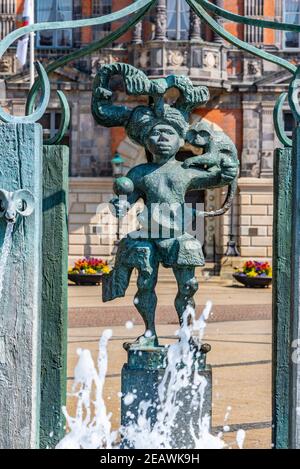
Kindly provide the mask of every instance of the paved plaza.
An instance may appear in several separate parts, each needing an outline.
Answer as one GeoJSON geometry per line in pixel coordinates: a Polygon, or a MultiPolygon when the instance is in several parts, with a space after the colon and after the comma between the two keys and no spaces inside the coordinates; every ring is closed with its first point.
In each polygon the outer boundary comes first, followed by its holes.
{"type": "MultiPolygon", "coordinates": [[[[216,432],[221,431],[225,423],[231,430],[226,434],[225,439],[229,446],[237,447],[235,440],[237,430],[241,428],[246,431],[246,448],[270,448],[271,440],[271,290],[253,290],[233,285],[232,281],[224,281],[214,278],[207,282],[203,281],[197,299],[200,308],[207,300],[212,300],[216,311],[207,327],[205,341],[211,343],[212,349],[207,361],[213,366],[213,427],[216,432]],[[228,420],[223,420],[230,409],[228,420]],[[227,317],[222,318],[222,310],[227,317]],[[234,316],[234,320],[227,319],[234,316]]],[[[140,335],[144,331],[131,306],[132,297],[136,288],[132,284],[127,299],[117,300],[108,306],[101,303],[101,287],[69,287],[71,321],[69,331],[68,389],[71,390],[77,357],[77,348],[89,349],[96,361],[98,350],[98,342],[102,332],[108,327],[113,328],[113,337],[109,344],[109,366],[105,391],[105,397],[108,410],[112,412],[113,429],[118,427],[120,418],[120,400],[119,396],[122,366],[126,359],[126,354],[122,347],[122,343],[140,335]],[[126,329],[125,322],[132,319],[136,324],[132,330],[126,329]],[[86,307],[89,314],[83,312],[86,307]],[[116,314],[110,314],[114,308],[116,314]]],[[[172,343],[177,326],[175,313],[171,308],[176,289],[170,278],[161,278],[158,291],[160,311],[158,332],[163,344],[172,343]]],[[[68,409],[72,415],[75,411],[75,399],[68,398],[68,409]]]]}

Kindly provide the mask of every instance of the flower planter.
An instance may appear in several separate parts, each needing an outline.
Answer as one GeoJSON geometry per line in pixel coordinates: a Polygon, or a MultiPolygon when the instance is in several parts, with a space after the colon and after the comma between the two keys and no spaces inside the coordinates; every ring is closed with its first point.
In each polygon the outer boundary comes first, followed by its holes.
{"type": "Polygon", "coordinates": [[[265,288],[270,286],[272,282],[272,277],[263,276],[251,277],[237,273],[236,272],[233,276],[238,282],[249,288],[265,288]]]}
{"type": "Polygon", "coordinates": [[[92,286],[99,285],[102,281],[103,274],[72,274],[68,273],[68,279],[73,282],[77,285],[80,286],[84,285],[87,286],[92,286]]]}

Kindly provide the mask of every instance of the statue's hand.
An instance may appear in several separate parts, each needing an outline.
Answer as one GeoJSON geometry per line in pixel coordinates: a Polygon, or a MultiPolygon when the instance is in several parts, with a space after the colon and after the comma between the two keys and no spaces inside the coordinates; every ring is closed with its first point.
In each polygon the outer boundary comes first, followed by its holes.
{"type": "Polygon", "coordinates": [[[191,168],[195,168],[201,170],[211,170],[212,168],[219,167],[219,162],[217,156],[212,155],[211,153],[207,153],[207,154],[191,157],[184,161],[182,167],[185,169],[191,168]]]}
{"type": "Polygon", "coordinates": [[[227,156],[224,156],[221,160],[221,169],[222,179],[225,183],[229,184],[230,183],[237,177],[239,169],[239,166],[236,161],[231,158],[227,156]]]}
{"type": "Polygon", "coordinates": [[[129,202],[126,199],[122,198],[115,198],[110,201],[110,209],[112,214],[118,218],[124,218],[127,214],[131,206],[129,202]]]}

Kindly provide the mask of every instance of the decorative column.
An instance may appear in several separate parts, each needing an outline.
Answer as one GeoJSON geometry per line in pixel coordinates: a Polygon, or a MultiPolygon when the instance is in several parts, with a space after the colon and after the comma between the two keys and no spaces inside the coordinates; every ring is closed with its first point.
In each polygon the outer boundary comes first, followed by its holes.
{"type": "Polygon", "coordinates": [[[166,0],[158,0],[157,6],[156,6],[155,27],[155,40],[166,41],[167,39],[167,9],[166,0]]]}
{"type": "Polygon", "coordinates": [[[132,33],[132,44],[140,44],[143,42],[142,39],[142,21],[135,25],[135,26],[132,33]]]}
{"type": "MultiPolygon", "coordinates": [[[[217,43],[222,44],[224,43],[224,39],[220,36],[217,33],[213,32],[213,42],[217,43]]],[[[221,8],[224,8],[224,0],[215,0],[215,5],[221,8]]],[[[223,24],[223,19],[220,17],[216,15],[215,19],[219,24],[221,27],[223,24]]]]}
{"type": "Polygon", "coordinates": [[[197,14],[193,11],[195,10],[190,9],[190,22],[189,39],[192,41],[200,41],[202,40],[201,35],[201,21],[197,14]]]}

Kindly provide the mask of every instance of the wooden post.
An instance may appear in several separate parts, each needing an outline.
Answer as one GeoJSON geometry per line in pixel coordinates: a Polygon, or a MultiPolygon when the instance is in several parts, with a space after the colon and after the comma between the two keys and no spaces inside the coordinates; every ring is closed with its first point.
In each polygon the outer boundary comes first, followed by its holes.
{"type": "MultiPolygon", "coordinates": [[[[14,226],[11,248],[5,273],[3,294],[0,303],[0,449],[10,449],[37,448],[39,439],[40,375],[40,315],[42,270],[41,264],[42,212],[42,127],[38,124],[2,124],[0,128],[0,188],[10,193],[24,188],[34,195],[33,213],[26,218],[19,215],[14,226]]],[[[0,223],[0,249],[2,249],[7,223],[2,217],[0,223]]]]}
{"type": "Polygon", "coordinates": [[[292,272],[291,295],[291,313],[290,317],[291,327],[290,368],[290,423],[289,427],[290,435],[290,442],[289,447],[295,449],[300,449],[300,127],[296,127],[293,136],[292,169],[293,178],[292,191],[292,199],[293,203],[292,212],[292,249],[291,264],[292,272]]]}
{"type": "Polygon", "coordinates": [[[41,419],[40,423],[41,437],[41,448],[54,448],[64,435],[64,420],[62,409],[66,402],[67,362],[67,335],[68,313],[67,289],[68,281],[67,275],[68,269],[68,228],[67,224],[68,210],[69,151],[67,146],[43,146],[43,242],[42,246],[43,254],[42,331],[42,364],[41,387],[41,419]]]}
{"type": "Polygon", "coordinates": [[[290,379],[290,316],[291,300],[290,296],[291,284],[292,229],[292,152],[290,148],[276,150],[274,156],[274,205],[273,238],[273,446],[278,449],[285,449],[289,447],[289,421],[290,399],[289,393],[290,379]]]}

